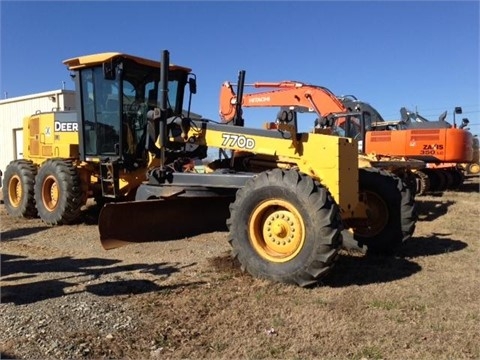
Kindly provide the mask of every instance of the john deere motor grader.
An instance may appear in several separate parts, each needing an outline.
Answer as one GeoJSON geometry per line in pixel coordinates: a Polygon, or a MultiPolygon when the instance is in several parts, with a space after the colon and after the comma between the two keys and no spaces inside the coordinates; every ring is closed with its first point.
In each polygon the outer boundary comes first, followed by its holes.
{"type": "MultiPolygon", "coordinates": [[[[99,215],[99,231],[103,246],[108,249],[127,243],[171,239],[227,227],[234,256],[239,260],[243,269],[255,276],[305,286],[316,283],[332,268],[342,242],[342,234],[369,240],[372,249],[386,250],[401,242],[410,230],[401,219],[406,213],[413,214],[413,205],[402,196],[401,182],[394,176],[377,176],[379,172],[372,172],[375,186],[389,190],[375,196],[359,191],[357,142],[353,139],[316,133],[301,133],[287,121],[279,120],[277,132],[245,127],[239,102],[236,116],[230,125],[188,115],[190,110],[183,111],[184,91],[188,84],[192,95],[196,88],[195,76],[186,68],[170,64],[168,50],[162,54],[162,64],[124,54],[97,55],[70,59],[64,62],[74,73],[77,91],[79,142],[78,164],[93,169],[88,175],[96,177],[105,193],[116,197],[127,179],[141,179],[129,194],[104,205],[99,215]],[[218,148],[223,157],[200,169],[194,165],[206,158],[208,147],[218,148]],[[115,102],[110,111],[102,110],[102,102],[115,102]],[[236,155],[243,152],[250,153],[248,161],[236,155]],[[126,201],[134,193],[134,201],[126,201]]],[[[81,189],[91,182],[79,175],[81,189]]],[[[81,166],[68,168],[77,174],[81,166]]]]}

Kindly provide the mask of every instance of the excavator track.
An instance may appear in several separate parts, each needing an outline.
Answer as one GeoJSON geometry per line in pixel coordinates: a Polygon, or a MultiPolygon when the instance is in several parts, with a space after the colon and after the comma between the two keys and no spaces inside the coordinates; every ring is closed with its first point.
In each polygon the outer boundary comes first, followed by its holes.
{"type": "Polygon", "coordinates": [[[235,198],[226,196],[217,197],[178,197],[171,199],[152,200],[115,203],[107,203],[101,210],[98,222],[101,242],[104,249],[108,250],[116,248],[132,243],[173,240],[205,233],[217,231],[227,231],[226,220],[229,216],[229,205],[235,198]]]}

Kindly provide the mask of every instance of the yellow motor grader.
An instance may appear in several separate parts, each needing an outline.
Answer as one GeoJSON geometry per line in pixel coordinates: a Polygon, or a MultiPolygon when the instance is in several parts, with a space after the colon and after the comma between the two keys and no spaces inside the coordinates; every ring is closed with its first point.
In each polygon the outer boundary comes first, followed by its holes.
{"type": "MultiPolygon", "coordinates": [[[[188,68],[170,64],[169,51],[163,51],[161,63],[125,54],[111,53],[78,57],[64,61],[75,77],[77,94],[78,154],[65,158],[48,159],[42,164],[36,176],[25,176],[34,187],[34,200],[27,196],[27,202],[39,211],[48,198],[64,199],[51,206],[48,211],[62,213],[57,204],[65,202],[74,214],[86,198],[94,193],[101,198],[112,198],[102,208],[98,221],[102,244],[107,250],[128,243],[171,239],[219,229],[229,229],[228,237],[233,253],[244,269],[253,275],[271,280],[307,286],[318,282],[333,266],[344,237],[350,237],[374,251],[390,251],[412,234],[415,220],[413,205],[409,197],[404,196],[405,184],[396,176],[374,168],[358,170],[358,144],[354,139],[315,133],[299,132],[294,122],[282,117],[278,119],[278,131],[245,127],[239,100],[236,117],[228,124],[190,115],[191,95],[196,92],[196,78],[188,68]],[[207,151],[218,150],[218,158],[207,162],[207,151]],[[50,162],[58,162],[65,165],[50,166],[43,173],[41,168],[50,162]],[[186,88],[190,88],[188,104],[184,104],[186,88]]],[[[15,193],[9,184],[12,176],[5,176],[9,196],[15,193]]],[[[26,181],[18,181],[17,189],[22,187],[26,181]]]]}

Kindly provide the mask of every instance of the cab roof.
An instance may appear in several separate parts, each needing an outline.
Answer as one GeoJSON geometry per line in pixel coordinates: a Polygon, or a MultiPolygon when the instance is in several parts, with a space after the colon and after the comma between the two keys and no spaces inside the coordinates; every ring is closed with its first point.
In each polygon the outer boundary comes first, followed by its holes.
{"type": "MultiPolygon", "coordinates": [[[[88,55],[81,56],[64,60],[63,63],[67,66],[69,70],[75,70],[95,66],[103,63],[104,62],[118,58],[122,58],[131,60],[140,64],[154,67],[159,68],[161,64],[160,62],[131,55],[123,53],[115,52],[106,52],[104,53],[100,53],[88,55]]],[[[183,70],[189,72],[192,70],[186,67],[170,64],[170,70],[183,70]]]]}

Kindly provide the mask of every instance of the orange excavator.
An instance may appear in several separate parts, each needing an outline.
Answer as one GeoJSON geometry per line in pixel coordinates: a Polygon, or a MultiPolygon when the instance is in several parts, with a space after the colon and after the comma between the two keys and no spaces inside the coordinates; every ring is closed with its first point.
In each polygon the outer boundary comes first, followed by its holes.
{"type": "MultiPolygon", "coordinates": [[[[387,170],[402,178],[405,182],[415,188],[416,194],[423,194],[430,191],[444,191],[447,183],[450,188],[458,187],[463,181],[463,175],[455,164],[471,162],[473,154],[473,139],[471,134],[460,126],[459,128],[453,127],[444,121],[446,112],[440,122],[412,121],[405,118],[406,111],[402,110],[403,119],[399,121],[385,121],[375,108],[353,96],[337,96],[325,87],[294,81],[284,81],[280,82],[256,82],[244,86],[275,89],[247,94],[242,93],[242,107],[280,107],[279,118],[290,116],[295,123],[297,114],[302,113],[315,113],[317,117],[314,124],[317,132],[354,138],[359,141],[359,167],[375,167],[387,170]]],[[[220,116],[224,122],[232,121],[236,115],[235,111],[236,95],[233,89],[234,84],[226,82],[222,85],[220,96],[220,116]]],[[[269,129],[275,129],[275,123],[265,124],[269,129]]]]}
{"type": "MultiPolygon", "coordinates": [[[[402,156],[408,159],[415,159],[424,161],[426,165],[425,169],[419,169],[414,172],[417,179],[417,194],[422,195],[429,192],[439,192],[449,189],[456,189],[463,183],[464,177],[461,165],[471,163],[474,159],[475,140],[466,127],[469,119],[464,119],[458,128],[454,120],[453,125],[446,121],[447,111],[443,112],[437,121],[428,120],[417,112],[408,111],[405,107],[400,109],[401,121],[386,121],[368,104],[353,98],[341,98],[342,102],[349,108],[356,107],[372,113],[376,112],[375,119],[370,130],[366,132],[365,148],[368,153],[374,153],[392,156],[402,156]]],[[[453,114],[462,114],[462,108],[456,107],[453,114]]]]}

